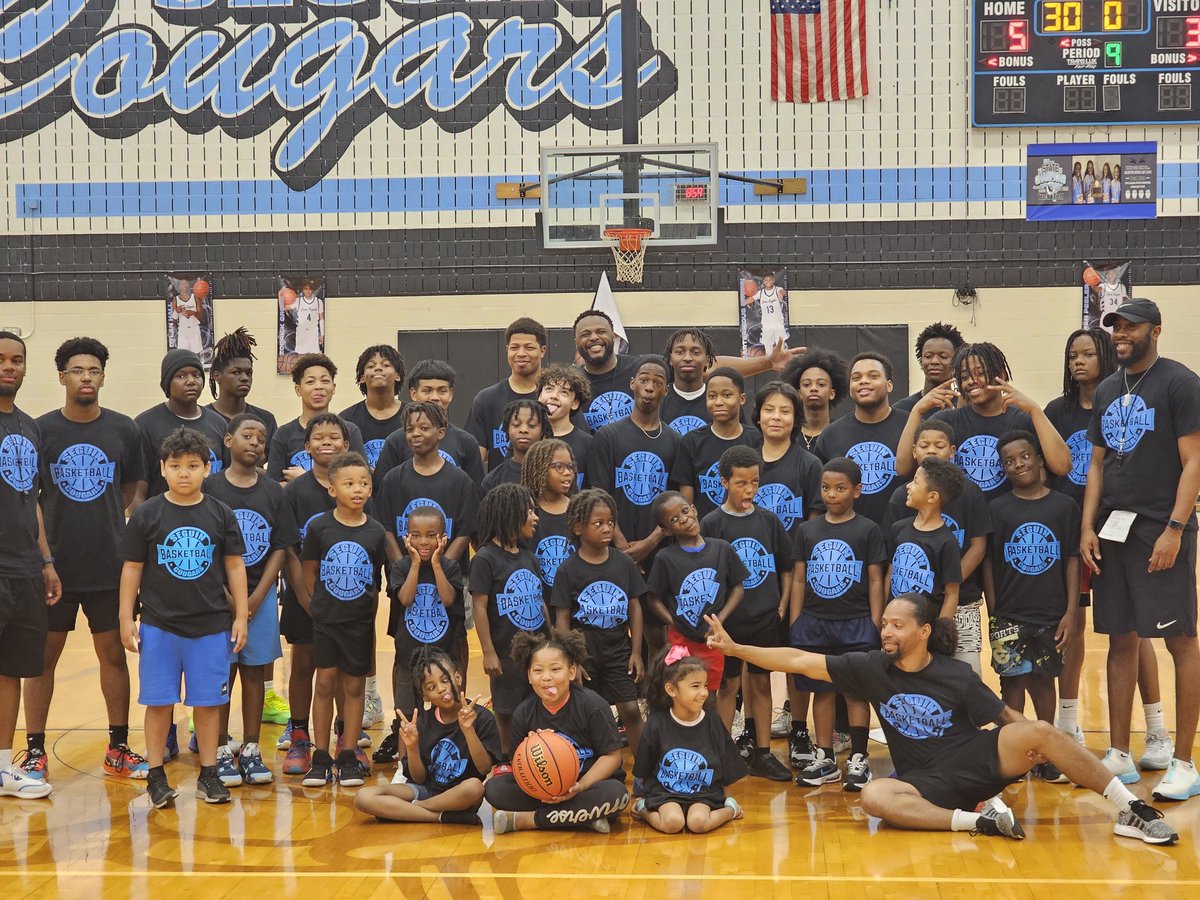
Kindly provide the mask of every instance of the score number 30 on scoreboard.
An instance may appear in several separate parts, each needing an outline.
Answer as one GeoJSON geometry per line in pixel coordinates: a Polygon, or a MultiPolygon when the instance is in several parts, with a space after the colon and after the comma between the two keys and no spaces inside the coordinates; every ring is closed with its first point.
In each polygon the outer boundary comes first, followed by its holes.
{"type": "Polygon", "coordinates": [[[1200,122],[1200,4],[1200,0],[973,0],[972,37],[972,125],[986,127],[1056,125],[1186,123],[1200,122]]]}

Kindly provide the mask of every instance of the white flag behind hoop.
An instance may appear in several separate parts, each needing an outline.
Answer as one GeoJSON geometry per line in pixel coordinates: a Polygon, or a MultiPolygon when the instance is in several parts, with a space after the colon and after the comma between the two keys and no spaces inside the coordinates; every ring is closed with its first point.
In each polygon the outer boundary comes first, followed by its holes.
{"type": "Polygon", "coordinates": [[[617,338],[617,345],[615,349],[617,353],[627,353],[629,346],[628,338],[606,273],[602,271],[599,284],[596,290],[591,308],[605,313],[612,319],[614,332],[617,338]]]}

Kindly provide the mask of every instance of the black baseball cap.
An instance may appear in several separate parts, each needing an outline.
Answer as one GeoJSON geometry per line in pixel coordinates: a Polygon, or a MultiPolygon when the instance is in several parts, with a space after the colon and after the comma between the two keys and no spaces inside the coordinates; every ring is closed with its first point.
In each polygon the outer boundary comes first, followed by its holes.
{"type": "Polygon", "coordinates": [[[1107,314],[1103,317],[1102,324],[1106,327],[1112,327],[1118,317],[1134,323],[1140,323],[1147,322],[1157,326],[1162,324],[1161,313],[1155,301],[1143,298],[1134,298],[1120,306],[1114,311],[1107,314]]]}

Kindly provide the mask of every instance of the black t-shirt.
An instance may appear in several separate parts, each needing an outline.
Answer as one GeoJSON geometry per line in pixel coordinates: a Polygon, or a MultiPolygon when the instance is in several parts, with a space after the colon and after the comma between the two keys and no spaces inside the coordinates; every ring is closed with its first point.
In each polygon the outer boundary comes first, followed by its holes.
{"type": "MultiPolygon", "coordinates": [[[[431,563],[423,563],[418,574],[418,584],[413,603],[406,607],[398,601],[398,593],[410,573],[413,561],[410,554],[405,554],[392,565],[388,577],[388,590],[393,602],[392,610],[398,626],[395,630],[398,640],[401,635],[399,626],[403,625],[404,633],[414,642],[420,644],[436,644],[449,635],[462,633],[465,613],[461,598],[464,580],[462,567],[455,560],[443,557],[441,562],[443,573],[458,598],[449,608],[443,603],[437,589],[435,572],[431,563]]],[[[399,657],[400,664],[407,665],[409,660],[399,657]]]]}
{"type": "Polygon", "coordinates": [[[36,420],[41,436],[40,454],[41,502],[48,540],[65,592],[112,590],[119,587],[121,564],[116,548],[126,525],[123,486],[145,480],[140,431],[131,418],[112,410],[101,409],[98,419],[85,423],[72,422],[57,409],[36,420]]]}
{"type": "Polygon", "coordinates": [[[335,508],[336,503],[326,487],[319,482],[310,470],[299,477],[283,485],[284,497],[282,514],[289,519],[285,526],[298,537],[293,546],[298,546],[306,536],[309,524],[318,516],[335,508]]]}
{"type": "Polygon", "coordinates": [[[824,505],[820,493],[821,461],[798,443],[793,443],[782,457],[772,462],[765,462],[760,477],[760,486],[755,498],[756,505],[769,509],[777,515],[791,536],[795,537],[801,524],[813,510],[824,510],[824,505]]]}
{"type": "Polygon", "coordinates": [[[480,499],[478,488],[463,470],[447,463],[434,475],[423,475],[417,472],[411,460],[388,472],[374,497],[375,508],[382,523],[395,536],[403,549],[403,538],[407,533],[407,516],[412,510],[422,506],[437,507],[446,518],[446,532],[450,540],[475,533],[480,499]]]}
{"type": "Polygon", "coordinates": [[[0,426],[3,436],[0,441],[0,538],[3,542],[3,551],[0,555],[0,576],[16,578],[37,578],[42,572],[42,554],[37,541],[39,530],[37,518],[39,483],[39,449],[41,438],[39,426],[31,417],[15,407],[13,413],[0,413],[0,426]]]}
{"type": "Polygon", "coordinates": [[[711,414],[707,411],[706,390],[702,387],[697,396],[690,398],[682,396],[673,385],[668,390],[660,409],[660,416],[672,429],[682,436],[711,424],[711,414]]]}
{"type": "Polygon", "coordinates": [[[497,466],[509,455],[510,447],[505,424],[501,421],[504,410],[509,403],[519,399],[538,399],[539,393],[538,389],[525,393],[513,391],[507,378],[480,391],[476,396],[470,409],[465,427],[481,447],[488,449],[488,467],[489,471],[497,466]]]}
{"type": "Polygon", "coordinates": [[[323,514],[309,525],[301,547],[301,561],[319,561],[319,569],[312,597],[311,610],[314,621],[330,622],[371,620],[374,616],[380,587],[379,573],[386,564],[386,548],[384,527],[368,516],[358,527],[341,524],[332,512],[323,514]]]}
{"type": "Polygon", "coordinates": [[[548,601],[559,567],[576,549],[568,529],[566,512],[559,514],[547,512],[539,506],[536,511],[539,521],[529,547],[533,552],[539,564],[539,571],[544,587],[544,597],[548,601]]]}
{"type": "Polygon", "coordinates": [[[989,501],[1011,489],[998,453],[998,439],[1007,432],[1017,430],[1034,431],[1031,417],[1022,410],[1011,408],[995,416],[983,416],[969,406],[937,411],[930,418],[946,421],[954,430],[957,448],[954,461],[981,490],[989,501]]]}
{"type": "Polygon", "coordinates": [[[1051,401],[1045,408],[1047,418],[1067,445],[1071,453],[1072,469],[1066,476],[1055,475],[1047,470],[1047,486],[1071,497],[1078,505],[1082,506],[1092,449],[1087,433],[1093,410],[1068,402],[1063,396],[1051,401]]]}
{"type": "MultiPolygon", "coordinates": [[[[449,423],[445,436],[439,444],[439,454],[449,462],[465,471],[478,486],[482,483],[484,472],[477,441],[471,434],[449,423]]],[[[395,431],[385,440],[374,467],[374,480],[377,489],[389,470],[412,458],[412,453],[407,441],[402,424],[399,430],[395,431]]]]}
{"type": "Polygon", "coordinates": [[[166,437],[181,427],[186,427],[202,434],[210,445],[210,474],[219,473],[229,461],[223,439],[228,424],[223,416],[207,407],[199,407],[200,415],[197,419],[182,418],[174,414],[164,402],[145,411],[136,417],[135,422],[140,431],[148,498],[162,494],[168,489],[161,472],[160,446],[166,437]]]}
{"type": "Polygon", "coordinates": [[[656,807],[666,802],[690,803],[703,802],[715,807],[724,801],[726,787],[746,776],[747,769],[730,735],[712,710],[704,710],[700,722],[681,724],[669,710],[657,710],[650,715],[642,732],[634,762],[634,776],[643,780],[643,792],[647,802],[656,807]]]}
{"type": "Polygon", "coordinates": [[[1005,705],[981,680],[968,664],[950,657],[934,654],[929,665],[919,672],[907,672],[896,667],[890,657],[881,650],[827,657],[826,662],[831,681],[837,690],[866,700],[874,707],[884,731],[894,767],[900,776],[919,771],[937,771],[945,756],[985,725],[998,720],[1005,705]]]}
{"type": "Polygon", "coordinates": [[[245,549],[236,518],[230,508],[217,499],[204,495],[196,505],[178,506],[159,494],[139,506],[130,517],[121,541],[120,550],[122,559],[143,564],[139,593],[142,621],[174,634],[189,638],[224,632],[232,626],[232,615],[225,593],[224,557],[244,555],[245,549]]]}
{"type": "Polygon", "coordinates": [[[707,538],[701,548],[686,549],[676,544],[667,545],[656,555],[647,580],[648,591],[659,597],[672,616],[673,626],[684,637],[697,642],[705,641],[709,627],[702,617],[707,614],[717,614],[725,605],[729,588],[743,583],[751,575],[730,544],[718,538],[707,538]]]}
{"type": "Polygon", "coordinates": [[[363,442],[363,452],[368,463],[373,469],[377,464],[382,449],[387,438],[398,431],[402,439],[404,435],[403,407],[387,419],[376,419],[368,409],[365,399],[338,413],[342,419],[354,425],[359,429],[363,442]]]}
{"type": "MultiPolygon", "coordinates": [[[[472,760],[465,736],[456,718],[447,724],[441,721],[435,707],[421,709],[418,720],[418,751],[426,772],[425,787],[435,794],[441,793],[468,779],[484,779],[488,773],[479,771],[472,760]]],[[[496,721],[491,711],[477,704],[474,731],[480,743],[494,762],[501,758],[500,740],[496,721]]],[[[421,689],[417,686],[418,696],[421,689]]]]}
{"type": "Polygon", "coordinates": [[[584,628],[627,631],[629,603],[640,599],[647,591],[646,583],[636,565],[628,555],[616,549],[610,549],[607,561],[598,564],[588,563],[575,552],[563,562],[559,568],[550,599],[551,607],[569,609],[572,622],[584,628]]]}
{"type": "Polygon", "coordinates": [[[735,446],[762,447],[762,437],[757,429],[743,426],[740,436],[730,439],[722,438],[715,434],[711,427],[693,430],[683,437],[670,476],[671,481],[680,485],[691,486],[695,492],[695,503],[698,516],[703,517],[717,508],[725,501],[726,492],[719,475],[719,460],[723,452],[735,446]]]}
{"type": "Polygon", "coordinates": [[[1020,499],[1010,492],[990,502],[994,529],[992,563],[997,595],[993,600],[995,614],[1020,622],[1041,625],[1056,624],[1066,612],[1068,600],[1064,577],[1064,564],[1079,553],[1080,509],[1070,497],[1052,490],[1045,497],[1035,500],[1020,499]]]}
{"type": "Polygon", "coordinates": [[[521,483],[521,476],[522,464],[509,457],[505,459],[489,471],[482,481],[481,494],[485,495],[498,485],[507,483],[516,484],[521,483]]]}
{"type": "Polygon", "coordinates": [[[780,618],[779,608],[785,579],[791,579],[794,561],[791,539],[776,514],[756,506],[749,514],[742,516],[730,514],[721,507],[706,515],[701,522],[701,533],[706,537],[715,537],[730,543],[749,574],[742,584],[745,592],[742,600],[725,623],[735,628],[758,627],[780,618]]]}
{"type": "Polygon", "coordinates": [[[254,486],[247,488],[235,486],[228,481],[226,471],[216,475],[211,475],[204,483],[203,492],[220,500],[232,509],[239,526],[244,545],[243,561],[247,570],[248,592],[254,592],[263,576],[268,556],[276,551],[299,543],[300,538],[291,517],[283,514],[284,487],[264,475],[258,477],[254,486]]]}
{"type": "Polygon", "coordinates": [[[921,531],[914,527],[915,517],[893,523],[890,534],[889,548],[892,571],[889,589],[891,597],[907,594],[922,594],[939,603],[943,601],[946,584],[961,584],[961,555],[955,535],[944,523],[938,528],[931,531],[921,531]]]}
{"type": "Polygon", "coordinates": [[[857,514],[865,516],[878,524],[882,522],[888,501],[895,486],[906,482],[897,475],[896,462],[898,444],[907,420],[905,415],[892,408],[887,419],[877,423],[864,423],[858,420],[853,410],[830,424],[817,439],[814,452],[824,462],[840,457],[847,457],[855,461],[862,469],[862,495],[855,501],[854,509],[857,514]]]}
{"type": "Polygon", "coordinates": [[[660,425],[661,431],[648,434],[630,419],[625,419],[602,428],[594,437],[587,464],[587,480],[590,486],[605,490],[615,498],[618,510],[618,523],[625,538],[630,541],[641,540],[648,536],[656,526],[650,507],[654,499],[667,489],[669,477],[675,463],[681,438],[664,423],[660,425]]]}
{"type": "MultiPolygon", "coordinates": [[[[1165,525],[1171,516],[1182,469],[1177,443],[1178,438],[1200,431],[1200,378],[1186,367],[1171,359],[1159,358],[1150,370],[1128,377],[1121,369],[1101,382],[1094,399],[1093,415],[1088,430],[1088,439],[1094,445],[1105,449],[1101,503],[1102,515],[1117,509],[1129,510],[1165,525]],[[1124,401],[1126,376],[1132,392],[1127,406],[1124,401]]],[[[1196,529],[1194,512],[1186,522],[1190,531],[1196,529]]]]}
{"type": "Polygon", "coordinates": [[[617,354],[615,358],[616,366],[612,371],[598,375],[594,375],[581,366],[579,370],[590,384],[592,398],[588,407],[582,411],[584,420],[594,433],[602,427],[629,416],[633,410],[633,392],[629,384],[635,373],[640,357],[617,354]]]}
{"type": "MultiPolygon", "coordinates": [[[[269,452],[270,445],[278,426],[274,414],[263,408],[247,403],[245,413],[253,415],[264,423],[266,427],[266,445],[264,449],[264,460],[269,452]]],[[[205,407],[221,416],[226,421],[226,428],[233,418],[227,417],[211,402],[205,407]]]]}
{"type": "Polygon", "coordinates": [[[831,620],[848,620],[870,615],[869,578],[868,566],[887,564],[888,557],[883,535],[878,525],[860,514],[845,522],[829,523],[824,515],[801,524],[795,545],[795,559],[805,562],[806,588],[803,612],[817,618],[831,620]]]}
{"type": "MultiPolygon", "coordinates": [[[[554,730],[567,739],[578,751],[580,759],[580,777],[586,774],[598,758],[621,748],[622,744],[609,704],[594,692],[586,688],[571,686],[567,700],[555,712],[551,712],[537,696],[528,697],[517,706],[512,718],[512,733],[516,742],[522,741],[529,732],[544,729],[554,730]]],[[[619,768],[609,777],[624,780],[625,772],[619,768]]]]}
{"type": "Polygon", "coordinates": [[[540,632],[546,628],[542,583],[536,558],[527,550],[520,547],[516,553],[511,553],[490,542],[480,548],[472,559],[469,571],[469,589],[472,594],[486,594],[488,598],[487,609],[490,636],[495,651],[502,659],[508,657],[512,639],[520,631],[540,632]]]}
{"type": "MultiPolygon", "coordinates": [[[[277,481],[282,481],[284,469],[296,466],[303,468],[306,472],[312,469],[312,459],[305,447],[305,427],[301,426],[298,418],[279,427],[271,441],[268,459],[267,474],[277,481]]],[[[347,426],[349,441],[349,450],[366,456],[362,434],[355,423],[343,420],[347,426]]]]}
{"type": "MultiPolygon", "coordinates": [[[[977,537],[987,537],[993,533],[993,525],[988,502],[983,493],[975,483],[967,479],[962,495],[942,509],[943,521],[953,534],[960,550],[960,555],[964,555],[969,548],[971,540],[977,537]]],[[[907,489],[902,485],[893,494],[888,507],[883,527],[888,534],[895,522],[914,517],[914,512],[907,504],[907,489]]],[[[963,606],[973,604],[982,599],[980,564],[960,585],[959,604],[963,606]]]]}
{"type": "Polygon", "coordinates": [[[892,408],[901,412],[907,416],[918,401],[924,396],[922,391],[919,390],[911,394],[892,404],[892,408]]]}
{"type": "Polygon", "coordinates": [[[594,436],[581,427],[575,427],[565,435],[554,435],[555,439],[565,442],[569,447],[577,467],[577,488],[582,489],[584,485],[586,472],[586,464],[594,436]]]}

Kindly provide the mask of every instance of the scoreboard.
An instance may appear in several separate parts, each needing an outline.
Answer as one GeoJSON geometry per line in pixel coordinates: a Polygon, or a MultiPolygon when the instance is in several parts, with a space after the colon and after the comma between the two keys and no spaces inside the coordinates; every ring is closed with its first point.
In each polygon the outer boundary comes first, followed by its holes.
{"type": "Polygon", "coordinates": [[[972,65],[972,125],[984,127],[1056,125],[1200,123],[1200,0],[973,0],[971,47],[972,65]]]}

